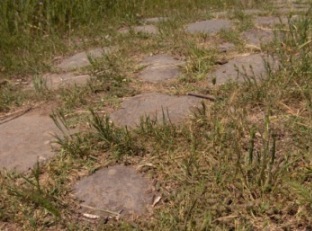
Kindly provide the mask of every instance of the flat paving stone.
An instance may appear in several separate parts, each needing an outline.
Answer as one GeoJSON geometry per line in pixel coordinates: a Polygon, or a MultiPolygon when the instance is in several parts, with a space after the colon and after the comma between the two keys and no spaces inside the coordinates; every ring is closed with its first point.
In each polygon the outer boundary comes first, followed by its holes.
{"type": "Polygon", "coordinates": [[[194,107],[196,107],[201,101],[197,98],[189,96],[172,96],[164,94],[156,93],[145,93],[129,98],[125,99],[121,106],[121,109],[118,110],[111,114],[110,118],[117,125],[133,127],[139,125],[141,117],[148,117],[153,120],[157,120],[157,122],[163,122],[163,115],[167,121],[169,118],[172,123],[179,123],[189,115],[194,107]]]}
{"type": "Polygon", "coordinates": [[[170,18],[166,17],[155,17],[151,18],[147,18],[143,20],[143,23],[147,24],[151,24],[163,22],[168,20],[170,18]]]}
{"type": "Polygon", "coordinates": [[[246,42],[248,44],[259,46],[262,44],[264,44],[272,42],[274,39],[274,34],[272,30],[263,30],[254,28],[247,31],[243,32],[243,38],[246,42]]]}
{"type": "Polygon", "coordinates": [[[119,30],[119,33],[124,34],[128,33],[132,30],[131,29],[136,33],[143,33],[153,35],[155,35],[159,33],[159,31],[157,27],[153,25],[143,25],[141,26],[136,26],[129,29],[130,28],[123,28],[119,30]]]}
{"type": "Polygon", "coordinates": [[[63,60],[60,64],[56,65],[57,68],[62,70],[65,71],[69,71],[74,70],[80,68],[86,67],[86,66],[90,65],[89,56],[92,60],[93,59],[99,58],[112,52],[113,48],[94,48],[96,49],[92,49],[85,52],[81,52],[67,58],[63,60]]]}
{"type": "MultiPolygon", "coordinates": [[[[116,212],[122,211],[121,215],[128,215],[132,214],[139,215],[143,214],[147,211],[147,207],[152,204],[153,194],[150,180],[142,176],[131,167],[121,165],[117,165],[99,170],[93,174],[80,180],[74,187],[74,194],[82,203],[82,208],[86,207],[86,206],[95,208],[101,210],[108,210],[116,212]]],[[[92,209],[92,213],[96,213],[96,211],[92,209]]]]}
{"type": "Polygon", "coordinates": [[[0,169],[14,170],[18,172],[23,172],[28,170],[34,166],[39,161],[44,161],[53,156],[54,154],[51,147],[51,143],[54,139],[52,134],[56,134],[60,132],[51,118],[45,113],[40,112],[36,111],[31,111],[24,115],[5,123],[0,124],[0,169]]]}
{"type": "Polygon", "coordinates": [[[275,71],[278,67],[278,61],[275,60],[270,56],[258,54],[251,54],[253,55],[242,56],[234,58],[224,65],[220,66],[215,72],[209,75],[208,79],[211,83],[215,80],[215,85],[220,85],[224,84],[228,82],[243,82],[247,78],[254,78],[257,80],[267,77],[267,67],[269,66],[271,70],[275,71]]]}
{"type": "Polygon", "coordinates": [[[146,66],[139,74],[139,78],[146,81],[155,83],[156,82],[164,81],[170,79],[172,79],[178,77],[180,73],[179,66],[183,64],[184,62],[178,60],[168,55],[153,55],[155,56],[150,56],[144,59],[141,65],[146,66]]]}
{"type": "Polygon", "coordinates": [[[53,74],[47,74],[43,76],[43,79],[48,89],[52,90],[74,86],[82,86],[87,84],[91,77],[89,76],[91,75],[78,75],[74,73],[70,72],[69,73],[53,74]]]}
{"type": "Polygon", "coordinates": [[[222,30],[227,30],[231,28],[233,24],[232,23],[230,20],[224,19],[211,19],[213,20],[209,20],[201,21],[189,24],[186,27],[186,31],[189,33],[195,34],[196,33],[201,33],[212,34],[220,32],[222,30]]]}

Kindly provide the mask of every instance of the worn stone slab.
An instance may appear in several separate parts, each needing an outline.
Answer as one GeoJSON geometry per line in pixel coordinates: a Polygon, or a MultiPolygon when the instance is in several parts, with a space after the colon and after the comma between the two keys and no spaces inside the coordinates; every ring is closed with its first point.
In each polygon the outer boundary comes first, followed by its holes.
{"type": "Polygon", "coordinates": [[[124,34],[129,33],[131,30],[136,33],[143,33],[153,35],[155,35],[159,33],[159,31],[157,27],[153,25],[143,25],[141,26],[137,26],[130,28],[123,28],[119,30],[119,33],[124,34]]]}
{"type": "Polygon", "coordinates": [[[163,22],[168,20],[170,18],[166,17],[155,17],[151,18],[147,18],[143,20],[143,23],[148,24],[153,24],[163,22]]]}
{"type": "MultiPolygon", "coordinates": [[[[151,205],[153,197],[151,183],[147,178],[145,178],[138,173],[133,168],[120,165],[117,165],[99,170],[93,174],[80,180],[74,187],[74,194],[82,203],[84,205],[95,208],[95,210],[92,210],[92,214],[99,214],[100,212],[96,212],[96,209],[101,210],[106,210],[118,212],[122,211],[121,215],[127,215],[134,214],[139,215],[143,214],[147,211],[147,207],[151,205]]],[[[111,215],[110,213],[105,215],[111,215]]]]}
{"type": "Polygon", "coordinates": [[[53,156],[54,154],[51,147],[51,143],[54,139],[53,134],[59,133],[59,130],[47,113],[43,113],[38,111],[31,111],[24,115],[5,123],[0,124],[0,169],[14,170],[18,172],[26,171],[34,166],[39,161],[44,161],[53,156]]]}
{"type": "Polygon", "coordinates": [[[94,59],[99,58],[112,52],[113,50],[113,48],[94,48],[96,49],[92,49],[85,52],[81,52],[67,58],[57,65],[56,66],[57,68],[62,70],[65,71],[69,71],[85,67],[91,64],[89,60],[89,58],[94,59]]]}
{"type": "Polygon", "coordinates": [[[233,25],[231,21],[226,19],[211,19],[213,20],[209,20],[201,21],[189,24],[186,27],[186,31],[193,34],[198,33],[212,34],[220,32],[222,30],[229,30],[232,26],[233,25]]]}
{"type": "Polygon", "coordinates": [[[220,85],[224,84],[228,82],[242,82],[247,79],[253,79],[258,80],[267,77],[267,67],[270,67],[271,70],[276,70],[278,67],[278,61],[274,60],[271,56],[258,54],[253,54],[251,55],[241,56],[233,59],[224,65],[220,66],[216,71],[208,76],[208,81],[212,83],[215,81],[215,85],[220,85]]]}
{"type": "Polygon", "coordinates": [[[272,27],[279,24],[287,24],[288,22],[288,21],[287,17],[281,17],[267,16],[264,16],[260,17],[256,17],[254,20],[255,24],[258,26],[267,26],[272,27]]]}
{"type": "Polygon", "coordinates": [[[155,56],[150,56],[144,59],[141,65],[146,67],[140,72],[138,77],[143,80],[154,83],[171,79],[178,77],[180,73],[179,66],[183,64],[184,62],[178,60],[168,55],[153,55],[155,56]]]}
{"type": "Polygon", "coordinates": [[[55,73],[51,73],[47,74],[42,77],[45,85],[48,89],[52,90],[74,86],[82,86],[86,85],[91,78],[90,75],[81,75],[70,72],[66,73],[61,73],[59,74],[55,73]]]}
{"type": "Polygon", "coordinates": [[[257,46],[261,46],[259,45],[264,44],[272,42],[274,39],[274,34],[272,30],[263,30],[254,28],[247,31],[243,32],[243,38],[246,42],[247,44],[251,44],[257,46]]]}
{"type": "Polygon", "coordinates": [[[170,119],[171,123],[179,123],[184,119],[190,114],[192,109],[198,105],[200,101],[198,98],[187,96],[172,96],[164,94],[156,93],[145,93],[129,98],[125,99],[122,104],[120,109],[111,114],[111,120],[117,125],[133,127],[139,125],[141,117],[148,117],[153,120],[156,120],[161,123],[163,122],[163,115],[166,120],[170,119]]]}

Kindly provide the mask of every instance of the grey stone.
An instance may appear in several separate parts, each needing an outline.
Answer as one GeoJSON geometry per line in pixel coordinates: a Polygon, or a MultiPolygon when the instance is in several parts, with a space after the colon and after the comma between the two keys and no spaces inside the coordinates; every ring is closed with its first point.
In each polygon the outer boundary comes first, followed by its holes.
{"type": "Polygon", "coordinates": [[[140,32],[142,33],[153,34],[157,34],[158,32],[158,28],[153,25],[142,25],[144,26],[140,26],[134,27],[134,31],[138,33],[140,32]]]}
{"type": "MultiPolygon", "coordinates": [[[[74,194],[82,203],[82,205],[95,208],[95,210],[91,210],[93,215],[95,213],[100,215],[100,212],[96,212],[96,209],[101,210],[108,210],[116,212],[122,211],[121,215],[141,215],[147,211],[147,207],[152,204],[153,195],[150,181],[139,174],[132,168],[120,165],[101,169],[87,177],[81,179],[74,187],[74,194]]],[[[110,213],[105,215],[111,215],[110,213]]]]}
{"type": "Polygon", "coordinates": [[[265,30],[257,29],[253,28],[243,33],[243,37],[247,44],[251,44],[254,45],[259,46],[262,44],[264,44],[272,42],[274,39],[274,34],[272,30],[265,30]]]}
{"type": "Polygon", "coordinates": [[[123,102],[120,109],[111,114],[111,120],[117,125],[133,127],[139,125],[141,117],[148,117],[153,120],[157,120],[157,122],[162,122],[164,115],[167,122],[169,118],[172,123],[179,123],[188,116],[193,108],[201,101],[197,98],[186,96],[173,96],[157,93],[145,93],[127,99],[123,102]]]}
{"type": "Polygon", "coordinates": [[[151,24],[163,22],[169,19],[167,18],[169,17],[155,17],[151,18],[147,18],[143,20],[143,23],[147,24],[151,24]]]}
{"type": "Polygon", "coordinates": [[[263,79],[267,77],[267,67],[274,71],[278,68],[278,61],[273,59],[271,56],[258,54],[251,54],[253,55],[242,56],[234,58],[224,65],[220,66],[215,72],[209,75],[208,80],[212,83],[214,80],[216,85],[220,85],[224,84],[228,82],[242,82],[246,79],[253,79],[258,80],[263,79]]]}
{"type": "Polygon", "coordinates": [[[90,65],[89,56],[92,60],[93,59],[99,58],[112,52],[113,48],[97,48],[89,50],[86,52],[81,52],[74,55],[65,59],[59,64],[56,67],[64,71],[70,71],[78,68],[82,68],[87,66],[90,65]]]}
{"type": "Polygon", "coordinates": [[[186,27],[186,31],[190,33],[200,33],[213,34],[221,31],[222,30],[227,30],[231,28],[232,27],[232,23],[230,20],[224,19],[213,19],[211,20],[201,21],[189,24],[186,27]]]}
{"type": "Polygon", "coordinates": [[[45,83],[47,88],[52,90],[56,89],[69,87],[74,86],[82,86],[87,84],[91,77],[89,76],[91,75],[78,75],[74,73],[70,72],[69,73],[53,74],[47,74],[43,76],[43,79],[45,83]]]}
{"type": "Polygon", "coordinates": [[[180,74],[179,67],[179,65],[181,65],[184,63],[180,61],[175,59],[170,56],[166,55],[156,55],[145,58],[141,64],[146,67],[139,73],[139,78],[149,82],[157,82],[175,78],[180,74]]]}
{"type": "Polygon", "coordinates": [[[153,25],[144,25],[140,26],[136,26],[129,29],[130,28],[123,28],[119,30],[119,33],[124,34],[129,33],[131,29],[136,33],[143,33],[147,34],[154,35],[159,33],[159,31],[157,27],[153,25]]]}
{"type": "Polygon", "coordinates": [[[6,123],[0,124],[0,169],[14,170],[18,172],[26,171],[34,166],[37,161],[44,161],[53,156],[54,154],[51,147],[51,141],[54,141],[53,134],[59,133],[59,129],[55,125],[52,119],[45,113],[34,111],[30,111],[30,112],[6,123]]]}

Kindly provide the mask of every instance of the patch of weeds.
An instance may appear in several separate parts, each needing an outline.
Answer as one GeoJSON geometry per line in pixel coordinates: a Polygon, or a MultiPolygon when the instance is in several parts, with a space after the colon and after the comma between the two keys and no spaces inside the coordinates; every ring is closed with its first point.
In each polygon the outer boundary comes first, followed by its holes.
{"type": "Polygon", "coordinates": [[[3,80],[0,84],[0,112],[5,112],[9,111],[11,107],[16,106],[20,106],[23,102],[25,97],[23,93],[23,92],[20,91],[20,87],[11,83],[12,82],[8,81],[3,80]]]}
{"type": "Polygon", "coordinates": [[[47,80],[42,77],[43,76],[38,75],[34,75],[32,79],[32,84],[34,88],[36,97],[37,98],[40,100],[45,99],[47,100],[52,98],[52,92],[48,89],[47,84],[47,80]]]}
{"type": "MultiPolygon", "coordinates": [[[[246,186],[249,187],[255,184],[259,186],[263,192],[268,192],[275,188],[280,183],[280,179],[284,172],[287,168],[289,164],[288,161],[289,158],[285,152],[285,156],[277,156],[277,146],[276,144],[278,135],[271,130],[270,125],[269,116],[266,116],[265,123],[265,130],[263,134],[260,134],[261,143],[256,144],[257,140],[256,135],[257,133],[252,128],[251,132],[248,150],[248,156],[245,162],[246,166],[240,166],[241,162],[238,165],[245,181],[246,186]]],[[[244,159],[241,156],[237,159],[244,159]]]]}
{"type": "Polygon", "coordinates": [[[24,216],[29,218],[27,220],[28,224],[22,224],[23,228],[28,226],[33,228],[46,227],[54,224],[61,220],[61,208],[59,207],[60,203],[57,198],[53,194],[53,188],[48,188],[44,187],[41,181],[42,180],[40,177],[42,173],[39,164],[34,168],[29,176],[16,175],[10,174],[2,175],[3,179],[1,184],[7,189],[0,195],[1,200],[6,198],[10,200],[12,208],[6,203],[3,204],[6,211],[11,214],[9,218],[1,217],[1,220],[6,219],[7,221],[20,223],[20,216],[24,216]],[[14,216],[12,213],[15,211],[14,216]]]}
{"type": "Polygon", "coordinates": [[[47,89],[47,85],[46,81],[43,77],[36,75],[35,74],[32,80],[33,85],[36,92],[40,94],[41,93],[45,92],[47,89]]]}
{"type": "Polygon", "coordinates": [[[179,131],[177,126],[171,123],[170,119],[166,112],[164,111],[163,110],[163,115],[161,121],[147,117],[141,117],[140,123],[138,127],[135,131],[135,133],[139,134],[143,139],[144,140],[153,139],[156,145],[157,144],[161,149],[165,149],[169,150],[174,148],[176,144],[177,140],[180,135],[178,134],[182,131],[179,131]]]}
{"type": "Polygon", "coordinates": [[[129,131],[127,127],[121,128],[115,127],[110,121],[108,116],[102,118],[91,109],[91,117],[90,124],[92,128],[97,132],[93,133],[94,137],[99,143],[100,147],[106,151],[111,151],[116,154],[117,158],[121,157],[124,155],[136,155],[141,154],[144,150],[144,146],[137,143],[135,138],[131,132],[129,131]]]}
{"type": "Polygon", "coordinates": [[[222,30],[219,34],[221,38],[228,42],[232,43],[238,46],[242,44],[242,41],[240,37],[240,33],[238,31],[232,30],[222,30]]]}
{"type": "Polygon", "coordinates": [[[91,82],[89,86],[90,86],[91,91],[95,93],[104,92],[108,95],[112,97],[123,97],[135,94],[134,93],[134,90],[129,87],[130,79],[125,75],[128,64],[126,60],[120,56],[111,56],[105,56],[103,59],[94,61],[92,63],[92,67],[91,74],[95,77],[95,81],[91,82]]]}
{"type": "Polygon", "coordinates": [[[240,32],[245,31],[249,29],[253,28],[253,22],[251,16],[248,15],[243,12],[244,11],[239,10],[235,10],[234,13],[233,18],[239,20],[238,29],[240,32]]]}
{"type": "Polygon", "coordinates": [[[60,111],[54,111],[50,116],[60,131],[61,131],[62,135],[58,135],[57,134],[55,143],[59,146],[60,151],[65,154],[69,154],[70,156],[75,157],[83,158],[89,155],[90,155],[91,151],[94,146],[90,137],[85,134],[79,132],[72,134],[71,135],[72,131],[70,129],[68,120],[65,117],[64,112],[59,110],[60,111]]]}
{"type": "Polygon", "coordinates": [[[201,80],[206,77],[207,74],[214,64],[216,59],[215,52],[212,50],[207,50],[199,48],[197,45],[189,43],[188,54],[189,52],[189,57],[186,65],[185,66],[184,75],[185,76],[180,79],[180,81],[190,83],[195,82],[199,80],[201,80]]]}
{"type": "Polygon", "coordinates": [[[76,108],[87,104],[88,100],[87,101],[89,92],[87,87],[82,87],[74,86],[74,87],[63,89],[60,90],[60,96],[62,101],[63,107],[67,109],[68,110],[76,108]]]}

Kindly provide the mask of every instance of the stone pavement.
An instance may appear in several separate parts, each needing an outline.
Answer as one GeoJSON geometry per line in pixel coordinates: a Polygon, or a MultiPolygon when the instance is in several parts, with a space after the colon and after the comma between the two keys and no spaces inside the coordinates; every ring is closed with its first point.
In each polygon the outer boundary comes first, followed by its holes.
{"type": "MultiPolygon", "coordinates": [[[[122,211],[126,214],[143,214],[152,202],[152,193],[146,189],[152,188],[150,180],[145,178],[132,167],[117,165],[102,169],[93,174],[78,181],[73,189],[75,196],[81,201],[82,206],[115,211],[122,211]]],[[[55,155],[51,146],[54,137],[50,135],[60,133],[49,116],[50,111],[43,111],[36,109],[6,121],[0,120],[0,169],[5,170],[23,172],[29,170],[39,161],[46,161],[55,155]]],[[[156,92],[143,93],[126,99],[122,102],[121,107],[111,114],[111,119],[117,126],[126,126],[133,128],[140,123],[141,118],[149,117],[161,123],[164,119],[173,123],[181,123],[192,113],[192,109],[200,104],[200,99],[190,96],[174,96],[156,92]]],[[[278,70],[278,61],[269,55],[260,53],[251,53],[249,54],[237,54],[226,63],[215,66],[215,71],[207,74],[207,80],[211,85],[216,87],[231,82],[241,83],[249,79],[260,81],[266,79],[268,66],[272,71],[278,70]]],[[[56,73],[49,73],[43,76],[48,88],[54,90],[75,85],[84,85],[92,80],[89,75],[76,72],[90,65],[90,59],[96,59],[113,52],[114,48],[106,47],[104,48],[94,48],[87,51],[80,52],[64,59],[55,65],[56,73]]],[[[181,74],[181,68],[186,65],[184,61],[175,58],[169,54],[162,54],[147,56],[141,61],[142,70],[135,76],[140,80],[149,84],[157,84],[178,78],[181,74]]],[[[262,12],[257,9],[248,9],[245,13],[252,16],[254,27],[241,33],[241,39],[247,44],[259,47],[264,44],[272,42],[274,38],[273,28],[278,24],[284,24],[288,22],[287,17],[256,16],[262,12]]],[[[218,17],[212,19],[194,22],[184,26],[185,32],[195,36],[199,34],[214,35],[224,31],[235,30],[236,24],[230,19],[226,18],[226,14],[215,12],[218,17]]],[[[159,32],[157,24],[170,19],[158,17],[143,20],[143,24],[135,27],[120,29],[119,33],[127,33],[131,31],[138,33],[145,33],[151,36],[158,36],[159,32]]],[[[294,8],[303,9],[293,1],[287,5],[280,1],[277,9],[287,9],[291,12],[294,8]]],[[[218,46],[219,52],[230,52],[235,50],[235,45],[231,43],[223,43],[218,46]]]]}

